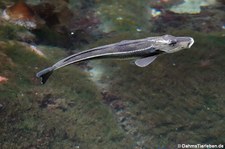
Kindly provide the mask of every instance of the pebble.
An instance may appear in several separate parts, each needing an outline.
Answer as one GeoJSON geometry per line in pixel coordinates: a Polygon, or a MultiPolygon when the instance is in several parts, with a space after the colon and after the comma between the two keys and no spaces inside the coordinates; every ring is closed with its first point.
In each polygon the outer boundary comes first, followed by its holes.
{"type": "Polygon", "coordinates": [[[0,110],[3,109],[3,105],[1,103],[0,106],[0,110]]]}

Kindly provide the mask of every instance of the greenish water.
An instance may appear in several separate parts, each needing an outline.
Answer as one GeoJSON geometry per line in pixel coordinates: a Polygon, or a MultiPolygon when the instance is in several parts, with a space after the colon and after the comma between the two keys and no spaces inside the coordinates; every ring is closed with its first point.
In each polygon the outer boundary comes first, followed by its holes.
{"type": "MultiPolygon", "coordinates": [[[[5,149],[17,148],[22,149],[58,149],[135,149],[172,149],[177,148],[178,144],[202,144],[225,145],[225,109],[225,83],[225,26],[224,11],[225,5],[223,1],[209,0],[204,1],[150,0],[136,1],[132,0],[114,1],[108,0],[66,1],[62,0],[50,1],[27,0],[27,4],[44,23],[36,29],[31,30],[23,26],[15,25],[15,20],[7,21],[1,16],[0,23],[0,148],[5,149]],[[99,46],[126,40],[165,35],[170,34],[176,36],[190,36],[194,38],[195,42],[191,48],[172,54],[162,55],[148,67],[140,68],[133,64],[131,60],[105,59],[76,64],[57,70],[45,85],[41,85],[39,80],[34,75],[39,71],[50,66],[59,60],[73,53],[99,46]],[[35,48],[39,53],[34,53],[35,48]]],[[[1,13],[16,1],[2,0],[0,4],[1,13]]]]}

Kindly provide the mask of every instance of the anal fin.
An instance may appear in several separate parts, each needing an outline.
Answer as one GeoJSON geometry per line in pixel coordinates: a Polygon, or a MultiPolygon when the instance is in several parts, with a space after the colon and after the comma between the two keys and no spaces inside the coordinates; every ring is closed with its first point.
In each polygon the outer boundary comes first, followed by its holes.
{"type": "Polygon", "coordinates": [[[149,56],[151,57],[140,58],[142,59],[137,59],[135,62],[136,65],[140,67],[145,67],[152,63],[157,57],[158,56],[149,56]]]}

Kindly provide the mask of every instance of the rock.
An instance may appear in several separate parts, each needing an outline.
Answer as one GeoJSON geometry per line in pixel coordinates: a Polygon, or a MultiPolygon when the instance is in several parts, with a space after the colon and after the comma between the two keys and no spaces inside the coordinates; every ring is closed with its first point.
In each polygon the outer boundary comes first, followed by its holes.
{"type": "MultiPolygon", "coordinates": [[[[6,83],[8,80],[8,78],[1,76],[0,77],[0,85],[2,83],[6,83]]],[[[1,104],[0,107],[1,109],[1,104]]]]}
{"type": "Polygon", "coordinates": [[[28,29],[35,29],[39,28],[41,28],[39,27],[46,23],[45,22],[35,14],[35,12],[31,9],[32,8],[25,3],[26,2],[20,1],[7,8],[3,11],[2,18],[12,23],[17,25],[26,27],[28,29]]]}
{"type": "Polygon", "coordinates": [[[169,9],[173,12],[178,13],[183,13],[196,14],[201,12],[201,7],[203,7],[216,4],[216,0],[203,0],[199,1],[193,0],[185,0],[184,3],[177,5],[176,5],[170,8],[172,9],[169,9]]]}
{"type": "Polygon", "coordinates": [[[0,105],[0,112],[2,110],[4,106],[1,104],[0,105]]]}
{"type": "Polygon", "coordinates": [[[29,42],[33,43],[36,39],[36,36],[32,33],[28,31],[21,31],[23,32],[18,32],[16,33],[17,35],[18,40],[21,41],[31,43],[29,42]]]}
{"type": "Polygon", "coordinates": [[[38,48],[34,45],[28,44],[24,42],[18,42],[21,44],[26,47],[26,49],[32,52],[33,52],[39,56],[44,57],[46,57],[44,53],[38,48]]]}
{"type": "Polygon", "coordinates": [[[108,92],[103,92],[101,93],[103,97],[103,99],[105,104],[109,105],[114,101],[119,99],[120,98],[108,92]]]}

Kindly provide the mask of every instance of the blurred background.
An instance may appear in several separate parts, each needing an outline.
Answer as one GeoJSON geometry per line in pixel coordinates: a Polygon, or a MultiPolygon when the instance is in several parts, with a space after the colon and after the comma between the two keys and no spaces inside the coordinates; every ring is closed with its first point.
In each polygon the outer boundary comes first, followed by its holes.
{"type": "Polygon", "coordinates": [[[225,0],[145,0],[139,1],[129,0],[18,0],[0,0],[0,7],[0,131],[0,148],[5,149],[17,148],[26,149],[43,149],[47,148],[62,149],[103,149],[107,148],[114,149],[143,149],[156,148],[160,149],[177,148],[177,144],[225,144],[225,118],[225,91],[225,4],[225,0]],[[77,52],[99,46],[126,40],[165,35],[170,34],[176,36],[190,36],[194,38],[195,42],[191,49],[187,49],[177,53],[161,56],[148,67],[140,68],[136,66],[129,60],[101,60],[89,61],[71,65],[55,72],[45,85],[41,85],[39,80],[34,76],[37,72],[65,57],[77,52]]]}

